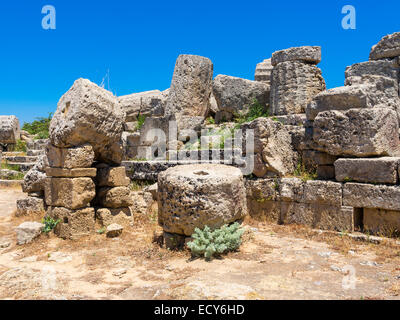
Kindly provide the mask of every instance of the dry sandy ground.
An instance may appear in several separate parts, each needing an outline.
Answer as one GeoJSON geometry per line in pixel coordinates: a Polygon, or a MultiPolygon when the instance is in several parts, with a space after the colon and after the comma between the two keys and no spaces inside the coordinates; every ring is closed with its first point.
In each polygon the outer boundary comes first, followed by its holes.
{"type": "Polygon", "coordinates": [[[24,246],[17,246],[13,228],[23,221],[32,220],[40,221],[40,217],[14,218],[15,200],[24,196],[19,190],[0,190],[0,243],[10,242],[10,246],[0,250],[0,299],[400,299],[400,244],[395,241],[388,241],[379,245],[363,242],[357,242],[345,236],[329,234],[294,226],[279,226],[247,221],[244,242],[239,251],[209,262],[199,259],[192,260],[188,251],[174,252],[161,248],[153,241],[154,233],[158,231],[155,217],[136,217],[134,226],[125,230],[119,239],[109,239],[104,235],[97,234],[77,241],[63,240],[51,235],[42,235],[32,243],[24,246]]]}

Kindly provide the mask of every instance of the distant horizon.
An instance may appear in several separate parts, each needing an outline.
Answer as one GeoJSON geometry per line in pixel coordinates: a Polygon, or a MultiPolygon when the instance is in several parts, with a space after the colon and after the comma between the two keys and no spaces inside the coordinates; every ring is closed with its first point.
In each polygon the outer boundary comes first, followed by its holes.
{"type": "Polygon", "coordinates": [[[254,80],[254,72],[257,64],[270,57],[273,52],[291,47],[306,45],[322,46],[322,61],[319,65],[328,88],[344,85],[344,73],[347,66],[368,60],[370,48],[386,35],[400,30],[398,15],[400,11],[400,2],[388,1],[384,4],[366,0],[323,2],[312,0],[300,3],[293,1],[277,2],[248,0],[245,4],[233,1],[205,1],[193,3],[181,1],[143,3],[132,1],[115,0],[111,3],[107,1],[80,1],[72,0],[67,3],[59,0],[39,1],[21,0],[0,4],[0,33],[3,48],[0,52],[2,64],[0,82],[0,115],[16,115],[22,124],[55,112],[59,98],[70,88],[77,78],[86,78],[100,86],[109,69],[109,78],[104,87],[118,96],[157,89],[161,91],[169,88],[176,60],[179,54],[194,54],[210,58],[214,66],[214,75],[223,74],[254,80]],[[44,14],[40,13],[45,4],[53,5],[56,10],[56,30],[43,30],[41,23],[44,14]],[[342,29],[342,7],[349,4],[356,8],[356,30],[342,29]]]}

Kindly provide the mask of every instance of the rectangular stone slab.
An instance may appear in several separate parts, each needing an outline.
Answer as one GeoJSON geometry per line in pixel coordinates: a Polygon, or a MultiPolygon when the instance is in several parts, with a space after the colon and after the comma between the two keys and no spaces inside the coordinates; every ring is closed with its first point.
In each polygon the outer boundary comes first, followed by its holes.
{"type": "Polygon", "coordinates": [[[73,169],[55,168],[46,168],[46,173],[48,177],[95,177],[97,172],[97,168],[77,168],[73,169]]]}
{"type": "Polygon", "coordinates": [[[335,167],[336,181],[352,181],[368,183],[397,184],[398,180],[398,169],[400,158],[396,157],[383,157],[379,158],[344,159],[346,158],[339,159],[334,163],[335,167]]]}
{"type": "Polygon", "coordinates": [[[350,183],[346,183],[343,187],[343,206],[350,206],[358,208],[379,208],[389,210],[400,210],[400,187],[396,186],[374,185],[370,184],[350,183]]]}

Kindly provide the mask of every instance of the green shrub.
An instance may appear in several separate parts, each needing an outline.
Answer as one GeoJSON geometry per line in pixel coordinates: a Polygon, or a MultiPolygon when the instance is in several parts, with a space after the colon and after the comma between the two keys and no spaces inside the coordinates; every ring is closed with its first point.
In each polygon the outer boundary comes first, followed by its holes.
{"type": "Polygon", "coordinates": [[[269,117],[269,113],[265,110],[265,106],[259,103],[257,99],[254,99],[252,104],[250,107],[248,112],[243,114],[239,114],[235,115],[235,120],[238,124],[242,124],[248,122],[250,122],[258,118],[263,117],[269,117]]]}
{"type": "Polygon", "coordinates": [[[140,130],[144,124],[146,119],[146,116],[144,115],[139,114],[138,119],[137,117],[137,121],[136,130],[140,130]]]}
{"type": "Polygon", "coordinates": [[[35,139],[45,139],[49,138],[49,128],[50,122],[52,118],[53,113],[49,113],[48,117],[39,117],[31,123],[27,122],[26,121],[21,129],[26,131],[30,134],[35,136],[35,139]]]}
{"type": "Polygon", "coordinates": [[[42,220],[42,224],[43,222],[44,226],[42,230],[44,233],[48,233],[53,230],[60,221],[59,219],[57,220],[52,219],[54,218],[49,217],[44,217],[42,220]]]}
{"type": "Polygon", "coordinates": [[[188,243],[187,245],[191,251],[194,256],[203,256],[207,259],[210,259],[214,256],[220,255],[227,252],[237,250],[241,244],[241,238],[244,231],[237,222],[229,226],[225,225],[220,228],[213,231],[207,226],[202,230],[198,228],[195,229],[195,233],[191,236],[194,240],[188,243]]]}
{"type": "Polygon", "coordinates": [[[17,142],[14,148],[14,151],[19,152],[25,152],[27,151],[26,142],[26,141],[21,140],[17,140],[17,142]]]}

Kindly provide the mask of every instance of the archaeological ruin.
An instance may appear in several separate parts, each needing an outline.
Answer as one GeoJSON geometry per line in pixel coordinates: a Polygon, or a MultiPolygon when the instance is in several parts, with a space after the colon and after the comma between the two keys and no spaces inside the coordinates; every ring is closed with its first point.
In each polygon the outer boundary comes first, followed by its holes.
{"type": "MultiPolygon", "coordinates": [[[[86,79],[78,79],[60,99],[50,125],[48,140],[35,140],[20,129],[16,116],[0,116],[0,142],[3,162],[18,166],[25,178],[8,180],[20,184],[27,196],[17,202],[17,217],[38,214],[59,221],[54,230],[55,234],[64,239],[75,239],[95,233],[98,228],[105,228],[108,237],[117,237],[132,224],[134,215],[148,215],[151,208],[158,208],[158,223],[162,227],[165,245],[172,248],[183,246],[197,228],[218,228],[225,224],[242,221],[247,215],[257,220],[278,224],[298,224],[317,229],[351,233],[356,232],[389,237],[400,235],[400,95],[400,32],[383,37],[371,50],[369,60],[346,67],[344,86],[327,90],[321,69],[317,65],[323,58],[319,46],[295,47],[275,52],[256,66],[254,80],[243,79],[227,75],[213,75],[213,64],[209,58],[183,54],[177,58],[170,88],[164,91],[154,90],[117,97],[110,92],[86,79]],[[26,153],[12,151],[19,140],[27,141],[26,153]],[[146,187],[140,191],[132,189],[131,184],[142,184],[146,187]]],[[[23,225],[20,244],[28,242],[38,235],[38,225],[23,225]]],[[[9,183],[6,177],[19,175],[15,170],[0,169],[0,186],[9,183]]]]}

